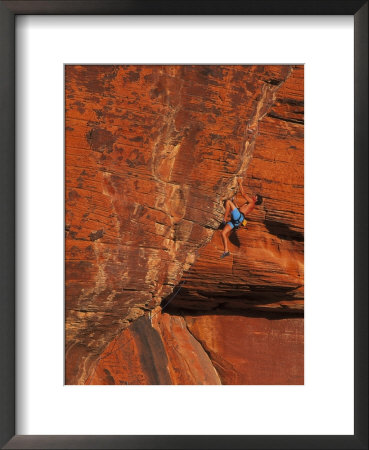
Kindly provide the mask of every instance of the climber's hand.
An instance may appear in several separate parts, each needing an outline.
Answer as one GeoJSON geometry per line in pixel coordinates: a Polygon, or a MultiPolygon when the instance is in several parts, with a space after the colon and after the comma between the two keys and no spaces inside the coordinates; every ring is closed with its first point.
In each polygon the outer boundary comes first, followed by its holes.
{"type": "Polygon", "coordinates": [[[242,177],[239,177],[237,181],[238,181],[240,191],[243,197],[244,196],[245,198],[245,195],[242,182],[242,177]]]}

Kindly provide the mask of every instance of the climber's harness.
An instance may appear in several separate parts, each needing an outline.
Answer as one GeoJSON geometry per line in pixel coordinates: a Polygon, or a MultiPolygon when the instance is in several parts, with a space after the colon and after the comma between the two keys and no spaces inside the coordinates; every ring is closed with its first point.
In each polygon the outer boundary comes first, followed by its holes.
{"type": "MultiPolygon", "coordinates": [[[[246,227],[247,221],[244,215],[240,212],[240,208],[241,208],[248,202],[244,202],[239,208],[236,203],[236,206],[238,211],[240,215],[240,217],[236,220],[233,219],[231,214],[231,221],[233,224],[235,228],[233,229],[237,230],[240,226],[245,227],[246,227]]],[[[233,202],[233,197],[232,200],[233,202]]]]}
{"type": "Polygon", "coordinates": [[[247,221],[245,218],[241,221],[243,222],[237,221],[232,221],[232,224],[233,222],[235,228],[234,229],[236,230],[240,228],[241,227],[246,227],[247,221]]]}
{"type": "Polygon", "coordinates": [[[247,220],[246,220],[244,215],[240,212],[238,208],[237,209],[240,215],[238,219],[234,219],[232,216],[231,221],[234,226],[236,230],[237,229],[241,226],[245,227],[247,223],[247,220]]]}

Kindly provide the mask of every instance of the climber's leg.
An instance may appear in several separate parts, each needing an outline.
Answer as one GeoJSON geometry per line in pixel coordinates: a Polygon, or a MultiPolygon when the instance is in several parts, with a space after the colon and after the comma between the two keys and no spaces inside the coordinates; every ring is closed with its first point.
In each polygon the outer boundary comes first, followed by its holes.
{"type": "Polygon", "coordinates": [[[236,207],[236,206],[232,201],[228,200],[226,202],[225,208],[224,221],[230,220],[231,216],[231,211],[233,211],[236,207]]]}
{"type": "Polygon", "coordinates": [[[227,223],[221,233],[223,243],[224,247],[224,252],[222,256],[222,257],[227,256],[226,253],[229,253],[228,248],[228,236],[231,231],[233,228],[234,227],[232,223],[227,223]]]}

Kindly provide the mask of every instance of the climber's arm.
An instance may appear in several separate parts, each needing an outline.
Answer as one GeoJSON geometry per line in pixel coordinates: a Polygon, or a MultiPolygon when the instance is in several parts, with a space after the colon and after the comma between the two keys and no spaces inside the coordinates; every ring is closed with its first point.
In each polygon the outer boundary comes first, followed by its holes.
{"type": "Polygon", "coordinates": [[[241,195],[246,199],[248,203],[252,202],[253,201],[251,197],[246,194],[243,188],[242,179],[243,178],[238,178],[238,183],[241,195]]]}

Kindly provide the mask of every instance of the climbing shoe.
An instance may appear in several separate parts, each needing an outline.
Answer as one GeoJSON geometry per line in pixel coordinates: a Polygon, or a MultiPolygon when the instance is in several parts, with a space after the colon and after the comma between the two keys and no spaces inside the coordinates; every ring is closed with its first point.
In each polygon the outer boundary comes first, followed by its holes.
{"type": "Polygon", "coordinates": [[[228,252],[224,252],[221,256],[220,258],[222,259],[223,258],[230,255],[230,254],[229,250],[228,252]]]}

